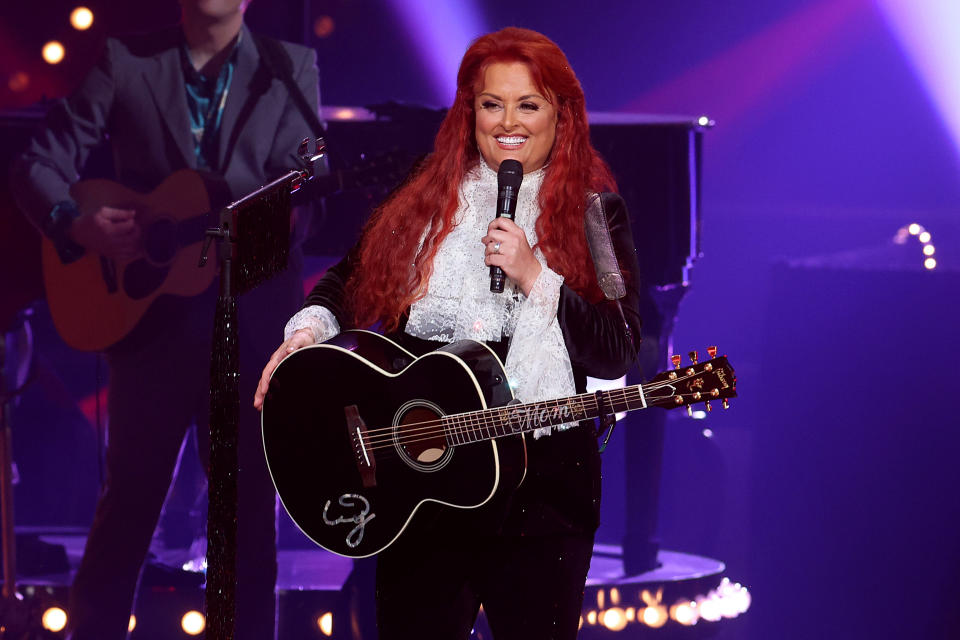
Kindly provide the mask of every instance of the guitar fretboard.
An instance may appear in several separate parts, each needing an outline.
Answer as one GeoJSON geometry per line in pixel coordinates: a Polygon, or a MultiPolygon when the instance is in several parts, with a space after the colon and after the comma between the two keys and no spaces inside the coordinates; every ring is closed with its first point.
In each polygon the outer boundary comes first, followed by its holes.
{"type": "MultiPolygon", "coordinates": [[[[516,404],[484,410],[443,416],[441,420],[447,443],[452,446],[482,441],[558,425],[598,417],[600,409],[595,392],[558,399],[524,404],[516,404]]],[[[648,407],[642,385],[632,385],[625,388],[599,392],[603,399],[604,413],[619,413],[648,407]]]]}

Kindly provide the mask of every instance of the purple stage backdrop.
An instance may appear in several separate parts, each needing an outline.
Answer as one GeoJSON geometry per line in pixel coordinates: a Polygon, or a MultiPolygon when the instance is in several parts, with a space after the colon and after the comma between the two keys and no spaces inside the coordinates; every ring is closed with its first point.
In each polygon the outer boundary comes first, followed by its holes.
{"type": "MultiPolygon", "coordinates": [[[[369,105],[393,100],[437,107],[449,105],[457,61],[473,36],[511,24],[547,33],[565,50],[584,87],[590,111],[706,115],[717,123],[704,137],[701,249],[673,336],[678,353],[718,343],[737,369],[740,398],[727,413],[714,412],[705,423],[675,416],[668,421],[660,515],[662,547],[718,557],[752,590],[751,638],[938,636],[956,622],[960,553],[950,541],[959,539],[955,468],[960,439],[948,367],[958,350],[955,318],[960,310],[960,12],[954,0],[762,0],[707,2],[440,0],[255,0],[248,11],[250,25],[273,35],[307,42],[317,48],[324,105],[369,105]],[[895,243],[897,230],[917,222],[932,234],[925,243],[908,233],[895,243]],[[928,256],[937,260],[936,269],[923,268],[928,256]]],[[[0,107],[16,107],[68,90],[105,35],[176,21],[176,2],[89,1],[99,19],[88,33],[73,32],[66,21],[73,4],[59,0],[0,6],[0,107]],[[43,42],[62,39],[68,58],[51,68],[38,59],[43,42]]],[[[600,541],[619,543],[624,533],[621,431],[611,447],[600,541]]],[[[78,359],[78,370],[91,377],[92,363],[78,359]]],[[[643,227],[643,212],[634,212],[634,226],[643,227]]]]}

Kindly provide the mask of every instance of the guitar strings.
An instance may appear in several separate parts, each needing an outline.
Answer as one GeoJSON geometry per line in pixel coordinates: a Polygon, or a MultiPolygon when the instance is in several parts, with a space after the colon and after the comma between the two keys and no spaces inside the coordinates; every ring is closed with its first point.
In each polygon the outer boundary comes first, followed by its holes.
{"type": "MultiPolygon", "coordinates": [[[[404,440],[408,442],[411,437],[427,439],[443,434],[474,433],[484,429],[488,431],[486,439],[490,439],[489,430],[504,425],[503,421],[497,419],[507,407],[496,407],[457,414],[452,414],[436,419],[403,425],[404,440]],[[459,419],[463,423],[458,425],[452,418],[459,419]],[[444,417],[448,425],[444,425],[444,417]]],[[[394,441],[395,426],[367,430],[363,437],[365,442],[374,447],[385,442],[390,443],[394,441]]],[[[636,384],[622,389],[616,389],[606,392],[611,403],[618,401],[626,403],[640,399],[641,395],[636,384]]],[[[642,385],[645,390],[649,392],[672,386],[689,376],[671,381],[642,385]]],[[[597,410],[596,400],[594,394],[582,394],[576,397],[583,399],[582,405],[588,410],[597,410]]],[[[538,406],[549,408],[551,402],[558,404],[561,400],[530,403],[513,407],[514,409],[538,406]]],[[[675,393],[667,396],[652,396],[645,394],[647,398],[655,401],[678,397],[675,393]]]]}
{"type": "MultiPolygon", "coordinates": [[[[532,430],[537,427],[501,432],[504,427],[509,428],[510,422],[499,419],[503,414],[502,409],[511,410],[505,407],[494,408],[449,415],[423,422],[398,425],[403,428],[399,431],[394,426],[370,430],[361,437],[370,452],[391,447],[395,444],[405,445],[428,441],[440,436],[455,440],[458,434],[466,435],[466,442],[450,443],[454,445],[491,439],[498,436],[532,430]],[[451,421],[455,416],[462,424],[451,421]],[[479,433],[481,438],[469,437],[479,433]]],[[[637,385],[620,389],[616,389],[606,392],[611,403],[628,403],[641,399],[637,385]]],[[[671,381],[642,385],[643,389],[648,392],[671,387],[685,378],[678,378],[671,381]]],[[[583,408],[588,412],[597,410],[596,397],[591,394],[581,394],[583,408]]],[[[689,396],[692,401],[695,393],[687,394],[673,394],[666,396],[653,396],[646,394],[647,400],[660,401],[672,398],[689,396]]],[[[542,407],[549,412],[551,400],[523,405],[514,408],[542,407]]],[[[561,400],[557,400],[553,406],[559,407],[561,400]]]]}
{"type": "MultiPolygon", "coordinates": [[[[440,428],[431,432],[422,430],[417,434],[407,434],[406,429],[402,429],[396,437],[391,433],[390,437],[378,439],[375,443],[364,438],[365,442],[371,443],[367,448],[368,452],[391,450],[397,445],[405,446],[432,440],[439,436],[444,438],[443,446],[457,446],[490,440],[502,435],[517,435],[525,431],[500,433],[495,436],[487,436],[460,443],[446,441],[447,430],[440,428]]],[[[482,427],[473,427],[470,432],[482,431],[482,427]]],[[[692,398],[693,394],[680,394],[681,396],[688,395],[692,398]]],[[[395,427],[390,427],[389,431],[394,431],[395,427]]],[[[441,421],[431,421],[435,424],[441,421]]],[[[428,424],[426,423],[410,423],[414,424],[428,424]]],[[[533,430],[537,427],[525,430],[533,430]]]]}
{"type": "MultiPolygon", "coordinates": [[[[675,394],[667,396],[651,396],[650,392],[671,387],[682,381],[695,376],[685,376],[669,381],[648,383],[640,386],[645,392],[643,396],[654,401],[677,397],[675,394]]],[[[508,407],[495,407],[456,414],[449,414],[443,417],[449,421],[454,418],[460,418],[467,422],[476,422],[476,416],[484,414],[491,415],[483,421],[488,422],[493,419],[493,415],[508,407]]],[[[605,391],[611,401],[615,401],[614,395],[619,394],[622,402],[628,403],[641,397],[638,385],[632,385],[624,388],[605,391]]],[[[404,424],[406,432],[417,431],[416,427],[425,428],[432,428],[442,423],[442,419],[432,419],[425,422],[404,424]]],[[[385,432],[392,437],[394,426],[366,430],[365,437],[372,441],[375,436],[385,432]]],[[[517,409],[538,406],[548,406],[552,403],[559,403],[567,399],[559,399],[551,401],[544,401],[515,405],[509,408],[517,409]]],[[[595,394],[581,394],[573,397],[583,399],[584,403],[593,403],[585,406],[596,409],[595,394]]]]}
{"type": "MultiPolygon", "coordinates": [[[[508,412],[535,407],[539,407],[547,410],[566,405],[562,400],[556,400],[484,409],[448,415],[422,422],[414,422],[403,425],[405,433],[417,434],[447,424],[441,431],[459,432],[464,431],[473,431],[487,427],[503,426],[504,422],[500,418],[504,412],[508,412]]],[[[386,435],[391,441],[395,426],[368,430],[364,436],[366,441],[375,442],[378,436],[386,435]]],[[[582,399],[581,405],[587,412],[597,409],[595,397],[591,394],[584,394],[576,397],[582,399]]],[[[641,397],[635,389],[631,392],[620,392],[620,402],[628,403],[641,397]]],[[[577,416],[571,416],[572,420],[577,420],[577,416]]],[[[615,389],[611,394],[619,392],[615,389]]]]}

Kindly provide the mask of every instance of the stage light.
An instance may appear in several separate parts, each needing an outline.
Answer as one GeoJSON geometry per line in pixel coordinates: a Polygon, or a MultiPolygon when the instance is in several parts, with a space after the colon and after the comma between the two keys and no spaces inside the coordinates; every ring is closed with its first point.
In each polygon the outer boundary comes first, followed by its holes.
{"type": "Polygon", "coordinates": [[[644,624],[653,628],[657,628],[661,627],[667,622],[668,616],[667,610],[662,606],[658,605],[656,606],[648,606],[643,609],[641,613],[641,619],[644,624]]]}
{"type": "Polygon", "coordinates": [[[184,632],[192,636],[200,635],[205,630],[205,618],[202,613],[192,610],[183,615],[181,622],[181,626],[184,632]]]}
{"type": "Polygon", "coordinates": [[[932,234],[921,225],[917,223],[912,223],[899,229],[893,239],[894,244],[902,245],[906,243],[910,235],[915,236],[922,246],[922,254],[927,258],[923,261],[923,265],[928,271],[936,268],[937,262],[932,256],[937,252],[932,242],[932,234]]]}
{"type": "Polygon", "coordinates": [[[628,622],[634,622],[636,619],[636,611],[634,607],[628,607],[625,612],[625,615],[628,622]]]}
{"type": "Polygon", "coordinates": [[[133,632],[136,627],[137,622],[136,617],[135,615],[131,614],[131,615],[128,622],[128,632],[133,632]]]}
{"type": "Polygon", "coordinates": [[[738,590],[734,596],[737,605],[737,609],[739,614],[745,613],[749,609],[752,602],[752,597],[748,589],[737,584],[738,590]]]}
{"type": "Polygon", "coordinates": [[[737,599],[734,593],[720,597],[719,602],[721,615],[725,618],[731,619],[736,617],[740,614],[737,599]]]}
{"type": "Polygon", "coordinates": [[[8,81],[8,87],[12,92],[17,93],[25,90],[29,85],[29,75],[22,71],[18,71],[11,75],[8,81]]]}
{"type": "Polygon", "coordinates": [[[707,418],[707,412],[702,410],[696,410],[692,412],[691,417],[696,420],[705,419],[707,418]]]}
{"type": "Polygon", "coordinates": [[[711,438],[714,436],[714,432],[710,428],[706,428],[702,430],[702,435],[706,438],[711,438]]]}
{"type": "Polygon", "coordinates": [[[587,623],[591,625],[595,625],[597,621],[597,612],[595,611],[590,611],[587,615],[587,623]]]}
{"type": "Polygon", "coordinates": [[[92,25],[94,18],[92,11],[86,7],[81,6],[76,8],[71,12],[70,19],[71,25],[76,29],[82,31],[87,29],[92,25]]]}
{"type": "Polygon", "coordinates": [[[653,628],[658,628],[663,626],[666,622],[668,618],[668,613],[666,607],[662,604],[663,592],[662,585],[655,593],[646,589],[642,590],[640,594],[640,598],[647,606],[638,612],[640,620],[645,624],[653,628]]]}
{"type": "Polygon", "coordinates": [[[356,118],[357,114],[355,110],[350,108],[343,108],[337,110],[333,115],[334,119],[341,120],[351,120],[356,118]]]}
{"type": "Polygon", "coordinates": [[[679,623],[685,626],[691,626],[696,624],[699,619],[696,602],[685,599],[681,599],[671,606],[669,612],[669,617],[679,623]]]}
{"type": "Polygon", "coordinates": [[[726,618],[735,618],[741,613],[740,608],[740,593],[744,588],[738,583],[734,584],[730,582],[729,578],[724,577],[716,590],[720,600],[720,608],[722,616],[726,618]]]}
{"type": "Polygon", "coordinates": [[[315,20],[313,29],[315,35],[319,38],[325,38],[331,35],[335,28],[334,20],[329,15],[324,15],[319,17],[315,20]]]}
{"type": "Polygon", "coordinates": [[[619,605],[620,601],[620,594],[619,590],[615,587],[610,589],[610,600],[612,605],[619,605]]]}
{"type": "Polygon", "coordinates": [[[619,631],[624,629],[627,624],[627,619],[624,610],[618,607],[613,607],[602,612],[600,616],[600,622],[603,626],[612,631],[619,631]]]}
{"type": "Polygon", "coordinates": [[[332,635],[332,612],[327,612],[317,618],[317,625],[322,634],[328,637],[332,635]]]}
{"type": "Polygon", "coordinates": [[[891,28],[892,32],[900,44],[917,77],[922,81],[955,146],[955,150],[960,154],[960,83],[956,82],[960,74],[960,58],[958,54],[958,26],[960,22],[960,4],[953,0],[876,0],[869,4],[876,5],[891,28]]]}
{"type": "Polygon", "coordinates": [[[433,96],[427,101],[445,105],[451,104],[456,94],[456,79],[460,60],[465,50],[476,37],[491,30],[485,19],[484,12],[477,0],[469,0],[457,2],[437,2],[433,0],[392,0],[388,3],[392,7],[410,42],[419,51],[426,78],[433,84],[433,96]]]}
{"type": "Polygon", "coordinates": [[[598,609],[602,610],[605,606],[605,593],[603,589],[599,589],[597,593],[597,603],[598,609]]]}
{"type": "Polygon", "coordinates": [[[719,621],[722,617],[722,612],[720,606],[719,598],[715,591],[711,591],[707,596],[697,596],[696,603],[700,618],[712,622],[719,621]]]}
{"type": "Polygon", "coordinates": [[[65,51],[63,46],[60,42],[54,41],[49,41],[43,47],[42,52],[42,56],[45,61],[50,64],[57,64],[62,61],[65,55],[65,51]]]}
{"type": "Polygon", "coordinates": [[[67,615],[65,611],[58,607],[51,607],[44,611],[41,618],[41,624],[43,628],[54,633],[62,631],[65,627],[67,622],[67,615]]]}

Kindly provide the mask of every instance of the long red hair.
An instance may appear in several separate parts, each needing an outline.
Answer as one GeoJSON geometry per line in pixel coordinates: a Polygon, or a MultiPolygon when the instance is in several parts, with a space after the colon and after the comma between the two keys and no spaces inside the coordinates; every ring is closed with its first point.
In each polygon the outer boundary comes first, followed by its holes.
{"type": "Polygon", "coordinates": [[[373,213],[364,230],[358,264],[347,287],[354,292],[350,307],[358,327],[380,322],[385,331],[396,329],[405,310],[425,294],[435,254],[444,238],[451,231],[458,204],[458,189],[467,172],[481,160],[475,136],[474,96],[481,88],[486,67],[495,62],[520,62],[526,64],[537,87],[556,102],[557,116],[556,136],[539,194],[540,214],[536,223],[537,243],[551,269],[562,275],[569,287],[593,301],[601,298],[584,230],[584,209],[587,192],[617,190],[611,171],[590,144],[584,93],[563,52],[554,42],[536,31],[512,27],[479,37],[465,53],[458,72],[456,97],[436,136],[434,150],[413,176],[373,213]],[[423,248],[417,252],[423,236],[423,248]]]}

